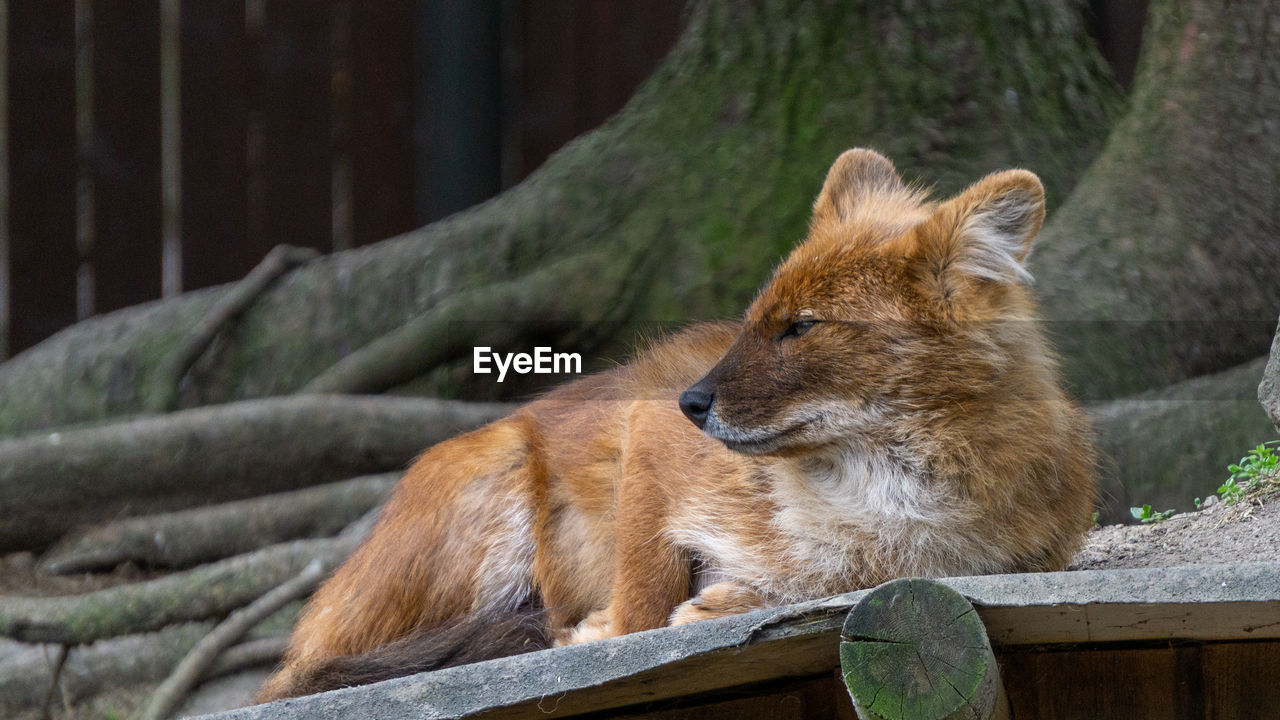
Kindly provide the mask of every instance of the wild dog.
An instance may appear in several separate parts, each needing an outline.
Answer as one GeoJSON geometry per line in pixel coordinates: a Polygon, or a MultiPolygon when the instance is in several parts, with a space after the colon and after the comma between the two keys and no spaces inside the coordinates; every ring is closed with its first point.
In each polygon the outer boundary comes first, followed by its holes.
{"type": "Polygon", "coordinates": [[[903,182],[887,158],[856,148],[837,158],[814,205],[808,236],[779,267],[738,322],[697,325],[652,345],[628,365],[560,387],[496,423],[430,448],[409,470],[366,542],[317,592],[298,623],[283,667],[260,695],[268,700],[542,645],[544,641],[575,643],[866,588],[893,578],[1055,570],[1065,566],[1091,521],[1095,452],[1084,415],[1061,391],[1056,367],[1038,327],[1025,259],[1044,219],[1044,190],[1035,174],[1015,169],[989,175],[951,199],[936,203],[903,182]]]}

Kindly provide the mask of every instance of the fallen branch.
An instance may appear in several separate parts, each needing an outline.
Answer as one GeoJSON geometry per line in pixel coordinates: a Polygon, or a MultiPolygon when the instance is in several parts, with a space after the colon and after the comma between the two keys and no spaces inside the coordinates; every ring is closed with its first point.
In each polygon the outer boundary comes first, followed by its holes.
{"type": "Polygon", "coordinates": [[[42,708],[42,717],[46,720],[51,717],[52,702],[58,688],[62,671],[64,667],[70,648],[66,645],[59,645],[56,658],[50,674],[49,685],[42,708]]]}
{"type": "Polygon", "coordinates": [[[298,573],[313,560],[319,558],[329,567],[351,553],[359,542],[359,535],[345,533],[337,538],[294,541],[146,582],[118,586],[78,596],[30,598],[26,597],[8,597],[0,599],[0,635],[31,643],[83,644],[106,638],[155,630],[170,624],[219,617],[247,604],[298,573]]]}
{"type": "Polygon", "coordinates": [[[120,520],[90,529],[48,551],[41,564],[46,572],[62,574],[108,569],[129,561],[148,566],[180,568],[245,553],[291,539],[332,536],[384,501],[402,473],[387,473],[207,507],[120,520]]]}
{"type": "MultiPolygon", "coordinates": [[[[211,622],[175,624],[156,632],[120,637],[70,649],[59,678],[60,687],[66,701],[73,703],[124,687],[159,682],[213,626],[211,622]]],[[[26,649],[10,650],[0,661],[0,717],[13,717],[40,707],[53,680],[53,668],[44,656],[44,647],[32,646],[26,649]]]]}
{"type": "MultiPolygon", "coordinates": [[[[124,688],[151,685],[161,682],[196,644],[213,629],[214,623],[206,621],[173,625],[158,631],[109,639],[71,648],[59,680],[62,699],[75,704],[124,688]]],[[[14,717],[39,706],[52,682],[52,668],[45,646],[6,643],[0,651],[0,717],[14,717]]],[[[227,649],[205,674],[204,679],[209,680],[252,668],[272,666],[278,662],[288,642],[287,628],[292,626],[300,609],[300,603],[292,603],[261,624],[249,636],[269,626],[277,626],[273,632],[280,633],[246,640],[227,649]]]]}
{"type": "Polygon", "coordinates": [[[76,525],[100,522],[103,517],[160,512],[345,479],[361,474],[401,469],[428,445],[506,414],[511,406],[391,397],[305,396],[238,402],[112,424],[0,441],[0,552],[43,547],[76,525]]]}
{"type": "Polygon", "coordinates": [[[187,654],[170,675],[152,694],[141,711],[135,717],[139,720],[164,720],[212,665],[220,653],[257,624],[292,600],[310,593],[333,567],[318,559],[311,562],[301,573],[262,596],[246,607],[235,612],[205,637],[187,654]]]}
{"type": "Polygon", "coordinates": [[[147,408],[154,412],[167,412],[177,406],[181,381],[195,362],[227,324],[246,311],[259,296],[279,277],[288,271],[320,256],[314,249],[281,245],[272,249],[256,267],[216,302],[192,329],[187,339],[172,349],[151,377],[150,388],[146,401],[147,408]]]}
{"type": "MultiPolygon", "coordinates": [[[[490,284],[448,297],[417,317],[341,359],[307,384],[300,393],[377,393],[410,381],[434,367],[446,364],[472,351],[473,346],[509,347],[525,337],[538,336],[538,324],[554,318],[562,321],[580,314],[568,301],[563,289],[579,278],[601,273],[603,256],[588,253],[538,270],[515,280],[490,284]],[[465,322],[466,318],[489,318],[488,322],[465,322]],[[509,318],[505,321],[491,320],[500,317],[509,318]]],[[[590,307],[591,303],[580,303],[580,307],[590,307]]]]}
{"type": "Polygon", "coordinates": [[[245,669],[277,664],[283,655],[290,639],[288,635],[280,635],[245,641],[226,649],[205,673],[202,679],[207,680],[237,672],[245,669]]]}

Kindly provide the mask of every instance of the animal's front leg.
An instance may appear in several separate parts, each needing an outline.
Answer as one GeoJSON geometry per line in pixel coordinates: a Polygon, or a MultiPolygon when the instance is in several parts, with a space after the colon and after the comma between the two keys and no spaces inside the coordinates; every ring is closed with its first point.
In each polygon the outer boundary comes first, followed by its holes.
{"type": "Polygon", "coordinates": [[[733,581],[726,581],[713,584],[705,588],[696,596],[679,605],[670,616],[669,624],[673,626],[704,620],[730,616],[768,607],[768,603],[753,589],[733,581]]]}
{"type": "Polygon", "coordinates": [[[687,559],[680,550],[650,532],[647,542],[624,541],[625,535],[619,535],[620,545],[611,602],[606,609],[592,613],[574,628],[567,638],[558,639],[557,644],[573,644],[665,626],[674,607],[687,598],[690,578],[687,559]]]}
{"type": "Polygon", "coordinates": [[[583,620],[565,637],[557,638],[556,644],[574,644],[659,628],[666,624],[673,607],[689,596],[689,567],[681,552],[665,543],[653,542],[663,547],[636,548],[636,552],[623,552],[622,556],[631,555],[630,562],[624,556],[618,563],[618,571],[613,586],[613,598],[607,609],[595,611],[583,620]]]}
{"type": "Polygon", "coordinates": [[[652,453],[632,448],[627,453],[618,488],[614,546],[615,566],[609,606],[603,610],[593,613],[580,623],[562,644],[570,644],[663,627],[674,608],[689,597],[691,573],[688,555],[668,538],[669,500],[662,478],[665,468],[661,458],[652,453]]]}

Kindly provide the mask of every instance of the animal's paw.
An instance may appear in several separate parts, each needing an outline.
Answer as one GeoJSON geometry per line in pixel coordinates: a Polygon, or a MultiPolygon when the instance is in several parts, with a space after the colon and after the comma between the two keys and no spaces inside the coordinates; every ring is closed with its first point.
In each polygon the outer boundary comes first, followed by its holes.
{"type": "Polygon", "coordinates": [[[554,642],[554,646],[561,646],[581,643],[616,636],[610,614],[607,610],[600,610],[592,613],[571,630],[566,628],[557,635],[554,642]]]}
{"type": "Polygon", "coordinates": [[[681,625],[693,622],[735,615],[766,607],[765,601],[754,590],[734,582],[721,582],[706,587],[696,596],[678,606],[669,618],[669,626],[681,625]]]}

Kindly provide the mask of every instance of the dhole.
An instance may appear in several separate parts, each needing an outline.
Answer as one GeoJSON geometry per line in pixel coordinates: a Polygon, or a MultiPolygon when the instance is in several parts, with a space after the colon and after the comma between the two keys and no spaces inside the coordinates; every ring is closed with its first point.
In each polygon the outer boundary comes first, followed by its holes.
{"type": "Polygon", "coordinates": [[[563,386],[500,421],[429,449],[410,469],[366,542],[317,592],[297,626],[283,669],[263,688],[264,700],[485,656],[485,649],[446,649],[399,667],[372,651],[410,636],[450,643],[523,641],[495,630],[497,616],[535,618],[537,634],[568,644],[870,587],[892,578],[1051,570],[1064,567],[1090,523],[1095,453],[1084,416],[1059,390],[1057,370],[1038,329],[1024,261],[1045,214],[1042,185],[1032,172],[1013,170],[992,174],[945,202],[931,202],[903,182],[885,157],[859,148],[838,157],[815,203],[808,237],[775,272],[739,322],[695,326],[644,351],[629,365],[563,386]],[[357,673],[361,653],[368,653],[375,670],[357,673]]]}

